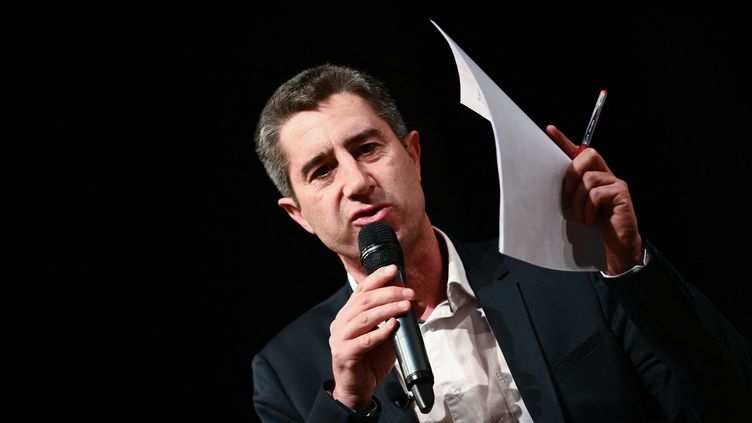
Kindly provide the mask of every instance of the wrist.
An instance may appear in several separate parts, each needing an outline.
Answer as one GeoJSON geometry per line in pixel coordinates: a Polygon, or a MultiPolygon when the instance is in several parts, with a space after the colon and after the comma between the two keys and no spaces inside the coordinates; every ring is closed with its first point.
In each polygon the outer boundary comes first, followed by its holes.
{"type": "Polygon", "coordinates": [[[633,274],[637,272],[646,266],[650,262],[651,258],[649,250],[646,247],[641,254],[640,263],[635,265],[626,271],[614,274],[603,272],[601,272],[602,276],[609,279],[613,279],[622,277],[627,276],[633,274]]]}
{"type": "Polygon", "coordinates": [[[365,415],[374,408],[374,402],[372,396],[363,397],[363,396],[344,393],[339,391],[333,380],[331,383],[324,386],[325,391],[336,401],[353,412],[360,415],[365,415]]]}
{"type": "Polygon", "coordinates": [[[607,247],[606,252],[607,267],[604,273],[610,276],[622,275],[637,267],[644,267],[646,263],[645,249],[641,237],[638,233],[635,237],[628,241],[624,240],[621,246],[617,248],[611,249],[607,247]]]}
{"type": "Polygon", "coordinates": [[[339,394],[334,390],[331,394],[333,399],[350,409],[358,413],[365,411],[367,411],[371,403],[370,397],[366,398],[359,397],[350,395],[345,395],[339,394]]]}

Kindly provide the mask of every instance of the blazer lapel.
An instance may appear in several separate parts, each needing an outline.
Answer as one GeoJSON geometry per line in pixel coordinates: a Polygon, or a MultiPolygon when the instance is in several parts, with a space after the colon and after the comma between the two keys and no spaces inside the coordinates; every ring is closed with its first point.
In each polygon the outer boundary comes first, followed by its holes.
{"type": "Polygon", "coordinates": [[[494,250],[485,252],[479,256],[462,257],[470,283],[486,315],[512,373],[512,375],[530,415],[536,423],[564,421],[562,411],[548,367],[537,340],[537,336],[530,320],[520,285],[522,281],[517,274],[511,274],[503,264],[503,256],[494,250]]]}

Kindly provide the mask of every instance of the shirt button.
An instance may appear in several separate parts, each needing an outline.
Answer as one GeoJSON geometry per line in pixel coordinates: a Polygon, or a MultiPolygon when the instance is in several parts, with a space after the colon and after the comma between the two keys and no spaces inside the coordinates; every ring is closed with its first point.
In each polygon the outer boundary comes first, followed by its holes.
{"type": "Polygon", "coordinates": [[[451,384],[453,385],[450,385],[449,390],[450,394],[455,395],[457,395],[461,393],[461,387],[455,384],[451,384]]]}

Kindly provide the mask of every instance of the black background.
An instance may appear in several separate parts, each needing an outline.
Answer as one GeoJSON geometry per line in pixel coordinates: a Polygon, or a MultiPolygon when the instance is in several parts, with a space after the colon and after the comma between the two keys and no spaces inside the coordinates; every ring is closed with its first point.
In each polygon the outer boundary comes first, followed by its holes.
{"type": "Polygon", "coordinates": [[[600,88],[610,90],[593,142],[617,175],[629,183],[643,233],[749,338],[752,333],[746,294],[750,225],[745,200],[749,196],[747,147],[749,141],[749,34],[738,11],[687,10],[664,12],[625,9],[581,15],[569,10],[513,10],[494,3],[470,11],[450,2],[435,2],[424,7],[354,2],[345,5],[280,3],[262,7],[93,10],[69,10],[49,13],[39,74],[49,100],[40,118],[52,123],[60,138],[51,151],[67,159],[50,185],[61,188],[75,225],[64,225],[87,247],[72,262],[89,282],[64,291],[80,306],[65,309],[73,314],[83,349],[71,348],[82,366],[93,370],[89,390],[106,415],[196,419],[214,421],[254,421],[250,364],[253,354],[284,325],[345,283],[339,260],[276,206],[278,195],[253,153],[252,132],[263,104],[279,84],[307,66],[328,62],[359,67],[386,81],[411,127],[421,132],[423,179],[432,223],[467,241],[492,236],[498,231],[498,184],[492,131],[488,122],[459,103],[458,73],[449,46],[428,19],[432,19],[541,127],[553,122],[574,140],[580,140],[600,88]]]}

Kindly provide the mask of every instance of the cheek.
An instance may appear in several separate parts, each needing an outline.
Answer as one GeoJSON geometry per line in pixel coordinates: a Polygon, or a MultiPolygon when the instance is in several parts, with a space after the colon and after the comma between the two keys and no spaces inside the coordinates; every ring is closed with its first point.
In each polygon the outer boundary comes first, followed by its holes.
{"type": "Polygon", "coordinates": [[[396,182],[399,184],[405,185],[407,189],[412,190],[420,188],[421,183],[421,179],[419,170],[411,160],[406,160],[401,165],[400,169],[402,169],[397,176],[396,182]]]}
{"type": "Polygon", "coordinates": [[[315,228],[319,228],[323,225],[331,224],[331,222],[339,219],[339,206],[333,195],[328,195],[323,190],[312,195],[307,197],[305,201],[306,207],[303,208],[302,213],[308,222],[315,228]]]}

